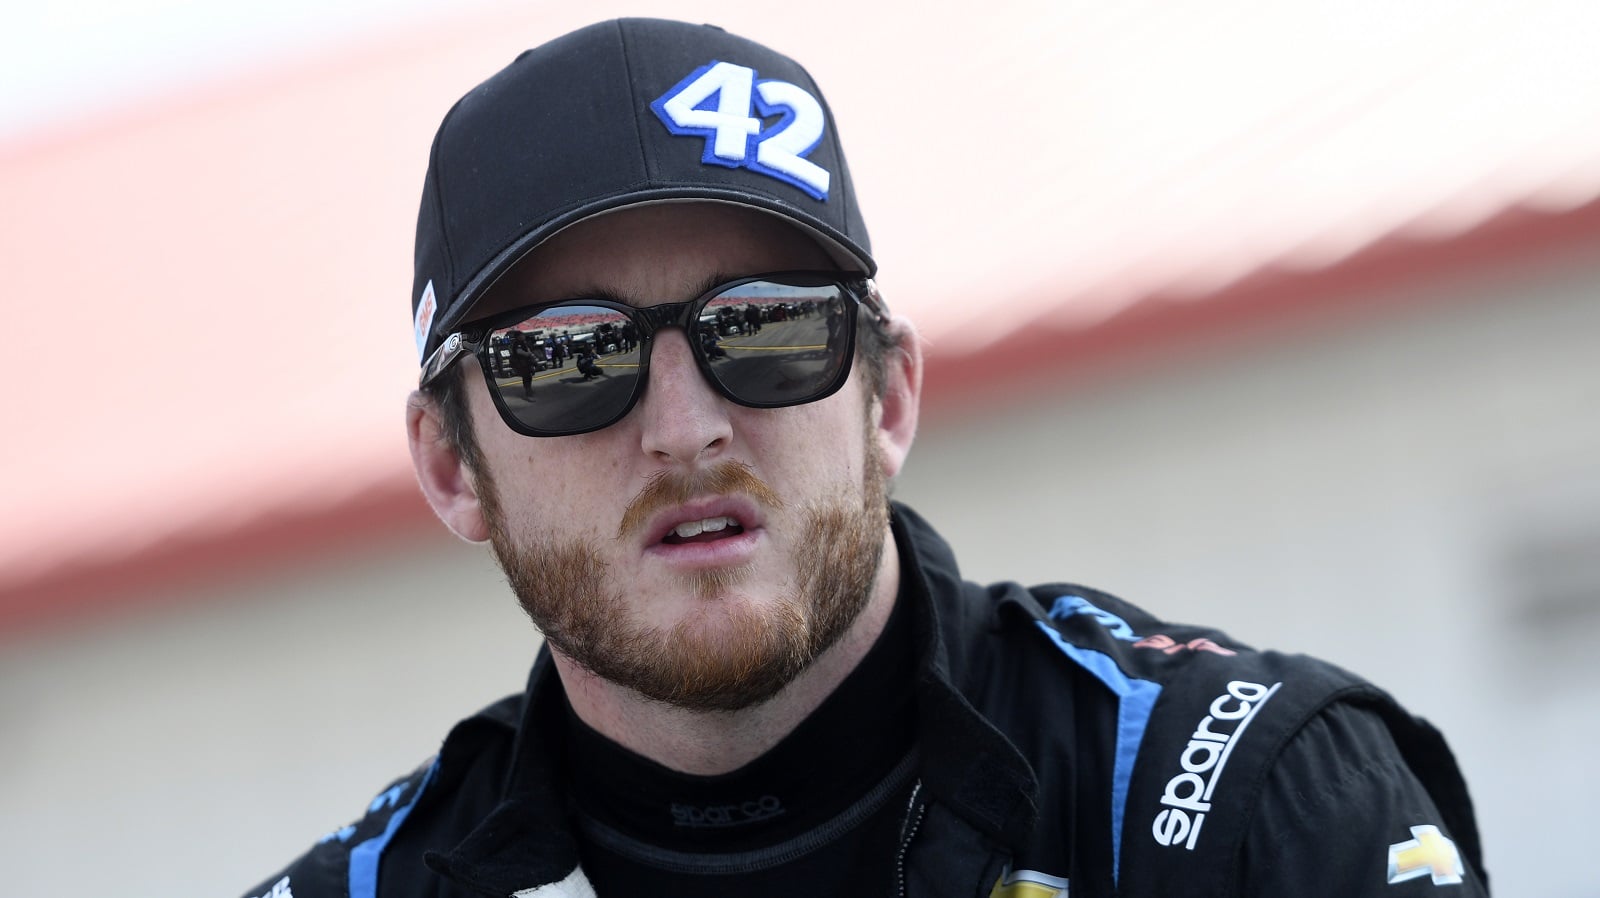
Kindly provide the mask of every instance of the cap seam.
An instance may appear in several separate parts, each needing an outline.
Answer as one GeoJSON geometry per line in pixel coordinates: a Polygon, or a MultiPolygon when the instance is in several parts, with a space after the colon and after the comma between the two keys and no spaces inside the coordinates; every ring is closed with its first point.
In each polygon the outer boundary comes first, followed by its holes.
{"type": "MultiPolygon", "coordinates": [[[[853,182],[846,164],[841,133],[836,116],[828,99],[823,96],[819,87],[817,91],[819,100],[825,111],[825,120],[829,129],[829,134],[840,177],[839,190],[842,210],[841,224],[847,230],[855,205],[853,182]]],[[[796,61],[796,65],[813,85],[819,84],[806,66],[796,61]]]]}
{"type": "MultiPolygon", "coordinates": [[[[445,216],[446,212],[443,194],[445,190],[445,166],[441,164],[434,167],[436,187],[432,198],[438,223],[445,283],[451,286],[451,310],[456,306],[460,298],[460,288],[465,284],[457,285],[454,277],[455,261],[449,226],[445,216]]],[[[446,114],[440,126],[434,148],[435,156],[442,156],[448,126],[462,104],[458,100],[446,114]]],[[[438,315],[435,320],[437,325],[445,316],[438,315]]],[[[433,335],[427,335],[430,341],[433,335]]]]}
{"type": "MultiPolygon", "coordinates": [[[[636,103],[638,99],[634,87],[630,43],[623,28],[623,20],[619,19],[615,21],[618,40],[622,48],[622,59],[629,97],[636,103]]],[[[635,141],[644,170],[645,181],[650,183],[655,177],[653,161],[647,153],[638,111],[634,109],[631,118],[635,135],[635,141]]]]}

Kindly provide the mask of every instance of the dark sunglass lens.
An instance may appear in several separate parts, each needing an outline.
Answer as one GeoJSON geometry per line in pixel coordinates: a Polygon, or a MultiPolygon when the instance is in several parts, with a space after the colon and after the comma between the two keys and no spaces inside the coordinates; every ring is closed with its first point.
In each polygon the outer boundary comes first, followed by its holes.
{"type": "Polygon", "coordinates": [[[834,387],[848,361],[855,305],[835,283],[799,284],[756,281],[727,288],[704,306],[697,328],[697,338],[715,379],[741,402],[761,406],[791,405],[811,401],[834,387]]]}
{"type": "Polygon", "coordinates": [[[632,322],[620,311],[596,305],[570,304],[550,308],[516,325],[493,330],[488,337],[491,379],[503,407],[525,426],[542,434],[556,435],[588,431],[612,422],[626,409],[635,392],[639,375],[638,335],[632,322]]]}

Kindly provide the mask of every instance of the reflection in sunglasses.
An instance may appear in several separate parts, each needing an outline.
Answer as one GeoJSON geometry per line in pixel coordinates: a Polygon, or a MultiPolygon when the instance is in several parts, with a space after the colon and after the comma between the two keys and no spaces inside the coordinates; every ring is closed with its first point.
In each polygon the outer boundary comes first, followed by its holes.
{"type": "Polygon", "coordinates": [[[865,310],[883,322],[888,318],[869,280],[845,280],[832,273],[793,272],[735,280],[688,302],[635,307],[608,300],[580,300],[539,307],[519,320],[514,312],[498,319],[506,323],[476,337],[467,331],[450,336],[424,367],[424,384],[467,351],[477,356],[502,417],[514,430],[533,436],[576,434],[602,428],[622,418],[645,391],[653,335],[663,328],[680,328],[688,339],[695,361],[707,383],[728,400],[750,408],[775,408],[813,401],[837,391],[849,373],[858,316],[865,310]]]}

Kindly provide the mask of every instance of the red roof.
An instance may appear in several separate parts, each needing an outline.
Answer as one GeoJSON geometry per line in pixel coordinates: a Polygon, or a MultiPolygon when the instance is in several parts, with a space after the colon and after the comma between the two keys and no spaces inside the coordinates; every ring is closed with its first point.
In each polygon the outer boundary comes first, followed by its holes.
{"type": "MultiPolygon", "coordinates": [[[[933,20],[859,11],[850,35],[839,35],[823,11],[795,24],[739,6],[715,20],[804,58],[828,91],[847,145],[891,304],[917,318],[930,342],[929,401],[955,408],[960,395],[1042,365],[1057,376],[1130,347],[1346,303],[1362,287],[1567,251],[1600,235],[1600,65],[1551,51],[1542,118],[1491,76],[1516,68],[1493,53],[1495,22],[1472,20],[1479,43],[1436,41],[1411,62],[1304,69],[1287,39],[1218,58],[1195,46],[1240,22],[1179,12],[1164,22],[1130,22],[1106,11],[1070,20],[1042,1],[1027,15],[979,19],[954,30],[933,20]],[[1432,129],[1458,128],[1461,138],[1430,158],[1411,145],[1432,129]],[[1009,364],[994,365],[981,353],[1003,339],[1009,364]]],[[[431,525],[412,480],[402,434],[402,403],[416,376],[407,305],[414,210],[433,126],[457,96],[529,44],[600,13],[517,9],[495,12],[202,90],[118,117],[0,148],[7,286],[14,380],[0,536],[0,625],[121,598],[183,577],[431,525]]],[[[1523,15],[1508,41],[1552,22],[1523,15]]]]}

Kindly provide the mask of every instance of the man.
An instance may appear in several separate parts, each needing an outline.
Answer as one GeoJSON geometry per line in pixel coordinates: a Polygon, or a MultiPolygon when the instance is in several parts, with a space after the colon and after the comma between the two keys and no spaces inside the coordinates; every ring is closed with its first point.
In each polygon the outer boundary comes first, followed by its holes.
{"type": "Polygon", "coordinates": [[[915,331],[878,296],[869,244],[831,116],[810,76],[790,59],[709,26],[630,19],[591,26],[530,51],[458,102],[434,142],[419,219],[413,308],[424,373],[406,411],[410,446],[423,492],[442,520],[463,539],[490,542],[520,602],[546,638],[525,690],[460,723],[429,762],[379,793],[365,814],[249,893],[254,896],[969,895],[1485,895],[1472,807],[1443,739],[1372,686],[1319,661],[1247,650],[1217,632],[1166,624],[1112,597],[1077,586],[970,585],[930,524],[886,496],[913,443],[922,365],[915,331]],[[517,380],[497,378],[484,349],[509,330],[588,333],[634,326],[639,347],[608,358],[609,377],[592,384],[547,378],[533,402],[511,401],[517,380]],[[817,310],[722,339],[716,365],[697,335],[720,308],[760,302],[817,310]]]}
{"type": "Polygon", "coordinates": [[[526,335],[520,331],[513,331],[511,335],[510,351],[512,369],[521,380],[524,398],[533,400],[532,384],[533,378],[539,369],[534,353],[534,348],[529,345],[526,335]]]}

